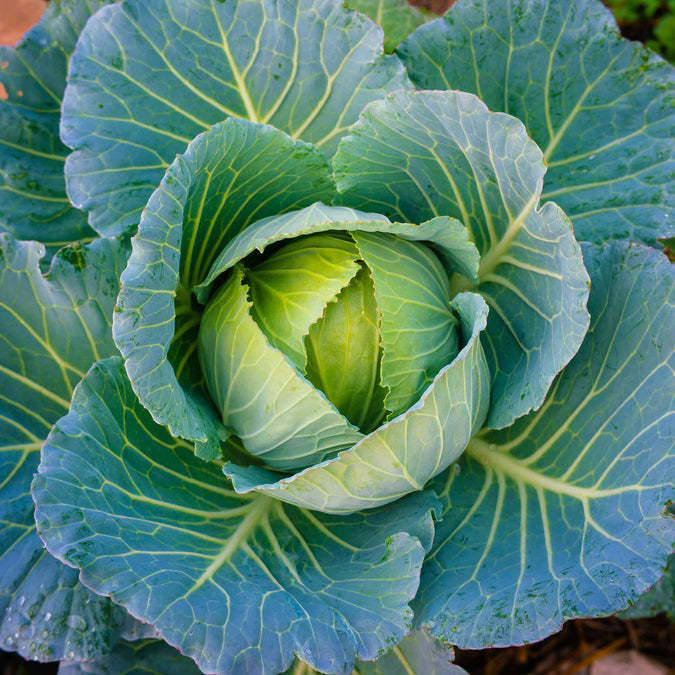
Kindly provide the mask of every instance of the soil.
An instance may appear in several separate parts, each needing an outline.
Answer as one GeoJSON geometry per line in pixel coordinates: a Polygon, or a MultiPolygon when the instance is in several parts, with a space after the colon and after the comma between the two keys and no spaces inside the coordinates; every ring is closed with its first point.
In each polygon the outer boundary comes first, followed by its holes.
{"type": "Polygon", "coordinates": [[[21,38],[25,31],[38,21],[46,5],[45,0],[0,0],[0,44],[6,44],[13,45],[21,38]]]}
{"type": "Polygon", "coordinates": [[[531,645],[475,651],[471,650],[456,650],[456,663],[464,668],[472,675],[675,675],[675,625],[662,615],[651,619],[624,620],[614,617],[573,621],[566,623],[562,631],[540,642],[531,645]]]}

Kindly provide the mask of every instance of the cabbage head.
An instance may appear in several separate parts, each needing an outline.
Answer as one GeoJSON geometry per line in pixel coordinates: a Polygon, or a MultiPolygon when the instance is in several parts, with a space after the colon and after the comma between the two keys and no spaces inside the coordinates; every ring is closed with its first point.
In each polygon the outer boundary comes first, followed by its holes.
{"type": "Polygon", "coordinates": [[[667,253],[673,232],[673,67],[619,35],[608,11],[598,1],[458,0],[444,17],[432,18],[396,0],[263,0],[53,0],[41,22],[0,58],[0,256],[0,647],[37,660],[61,660],[63,673],[376,673],[454,673],[451,644],[472,649],[540,641],[571,618],[604,616],[627,608],[661,577],[673,545],[673,417],[674,273],[667,253]]]}
{"type": "MultiPolygon", "coordinates": [[[[444,217],[418,225],[394,224],[375,214],[316,204],[305,209],[259,221],[231,240],[217,259],[205,285],[197,291],[202,298],[217,280],[225,279],[217,292],[212,292],[199,327],[198,355],[207,388],[224,424],[253,458],[268,468],[293,473],[307,468],[302,477],[265,488],[289,502],[336,513],[373,507],[422,488],[429,479],[447,467],[459,455],[487,414],[488,368],[476,334],[485,326],[486,309],[480,295],[462,294],[451,300],[450,278],[456,253],[450,235],[454,228],[463,246],[474,254],[464,228],[444,217]],[[348,489],[331,492],[328,503],[320,491],[308,489],[308,478],[327,481],[338,472],[348,489]],[[441,427],[431,410],[443,406],[445,416],[459,405],[463,407],[441,427]],[[400,433],[415,428],[414,450],[400,433]],[[464,392],[465,387],[475,396],[475,405],[468,420],[465,412],[472,404],[464,392]],[[415,452],[414,467],[405,456],[415,452]]],[[[235,485],[264,470],[257,465],[252,468],[229,466],[235,485]]]]}

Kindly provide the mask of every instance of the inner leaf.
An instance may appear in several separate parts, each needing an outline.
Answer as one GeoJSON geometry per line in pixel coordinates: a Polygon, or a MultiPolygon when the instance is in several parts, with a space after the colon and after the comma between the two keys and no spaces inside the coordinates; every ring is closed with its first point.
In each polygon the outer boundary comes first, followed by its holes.
{"type": "Polygon", "coordinates": [[[199,334],[199,357],[210,394],[222,416],[223,423],[237,436],[248,452],[261,458],[270,468],[291,471],[324,461],[361,440],[362,434],[347,421],[324,396],[312,386],[278,349],[272,347],[261,329],[252,318],[247,286],[243,281],[243,267],[237,266],[230,277],[210,302],[203,316],[199,334]]]}
{"type": "Polygon", "coordinates": [[[383,356],[382,363],[382,384],[389,389],[385,403],[393,417],[407,410],[422,394],[431,383],[440,369],[452,362],[459,350],[459,323],[450,306],[450,293],[448,276],[436,255],[423,244],[406,240],[384,233],[357,232],[353,235],[361,256],[367,265],[373,278],[375,299],[382,318],[380,327],[383,356]]]}
{"type": "Polygon", "coordinates": [[[252,305],[251,314],[272,345],[284,353],[301,372],[305,369],[306,358],[303,341],[310,327],[323,313],[327,305],[349,282],[359,270],[357,249],[352,240],[338,234],[321,233],[292,240],[249,269],[247,275],[252,305]]]}
{"type": "Polygon", "coordinates": [[[328,304],[324,314],[310,329],[305,341],[307,356],[306,378],[326,395],[326,396],[347,419],[364,433],[370,433],[381,424],[386,414],[384,400],[387,390],[380,385],[380,372],[382,353],[380,342],[379,321],[372,278],[367,267],[363,264],[348,286],[341,291],[336,301],[328,304]]]}

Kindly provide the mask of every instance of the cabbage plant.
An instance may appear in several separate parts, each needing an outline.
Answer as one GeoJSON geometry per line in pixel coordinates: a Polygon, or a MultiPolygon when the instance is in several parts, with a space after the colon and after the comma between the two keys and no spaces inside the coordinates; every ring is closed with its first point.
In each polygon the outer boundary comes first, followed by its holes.
{"type": "Polygon", "coordinates": [[[673,235],[673,68],[658,56],[620,37],[611,16],[597,0],[458,0],[444,17],[433,19],[395,0],[256,0],[53,0],[42,19],[17,46],[0,52],[0,610],[0,646],[30,659],[61,662],[59,673],[456,673],[451,645],[473,649],[538,641],[572,618],[605,616],[634,605],[663,609],[664,576],[647,602],[644,594],[662,575],[675,540],[668,505],[673,498],[673,269],[664,249],[673,235]]]}

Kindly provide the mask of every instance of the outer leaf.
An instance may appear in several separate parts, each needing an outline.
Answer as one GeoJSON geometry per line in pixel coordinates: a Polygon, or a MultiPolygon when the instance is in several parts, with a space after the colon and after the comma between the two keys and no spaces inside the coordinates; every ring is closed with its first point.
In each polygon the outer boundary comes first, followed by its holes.
{"type": "Polygon", "coordinates": [[[380,427],[349,450],[344,451],[335,458],[283,479],[269,470],[251,466],[244,468],[228,462],[224,470],[233,481],[236,490],[242,493],[257,491],[297,505],[330,513],[346,513],[387,504],[411,492],[421,490],[429,479],[444,469],[460,455],[471,437],[483,423],[487,414],[489,391],[489,375],[479,337],[486,324],[487,307],[481,297],[475,294],[462,294],[454,300],[454,307],[461,319],[464,347],[453,362],[441,370],[421,398],[403,414],[380,427]]]}
{"type": "MultiPolygon", "coordinates": [[[[201,672],[193,661],[181,654],[162,640],[153,639],[133,642],[121,641],[110,654],[85,663],[62,663],[59,668],[58,675],[197,675],[201,672]]],[[[426,631],[413,631],[397,645],[374,662],[357,661],[351,675],[409,675],[415,673],[430,675],[466,675],[466,670],[452,664],[454,656],[452,648],[430,637],[426,631]]],[[[286,675],[311,675],[318,672],[297,658],[292,667],[285,671],[286,675]]]]}
{"type": "Polygon", "coordinates": [[[477,94],[491,110],[503,111],[521,118],[534,140],[542,147],[548,168],[542,200],[555,199],[572,219],[577,238],[601,243],[611,238],[632,238],[651,244],[657,238],[675,234],[675,156],[673,140],[675,136],[675,68],[641,45],[621,38],[610,11],[597,0],[576,0],[572,2],[547,2],[543,0],[506,0],[497,12],[491,0],[458,0],[443,19],[434,20],[414,33],[398,50],[415,84],[422,89],[459,89],[477,94]]]}
{"type": "Polygon", "coordinates": [[[202,672],[192,660],[182,655],[175,649],[162,640],[154,639],[149,639],[132,642],[121,640],[110,654],[85,663],[71,663],[65,662],[60,665],[57,675],[198,675],[202,672]]]}
{"type": "Polygon", "coordinates": [[[289,667],[294,653],[320,671],[349,673],[355,657],[371,659],[405,634],[412,616],[407,604],[416,592],[425,547],[429,547],[433,530],[430,512],[437,500],[424,492],[383,511],[346,517],[326,516],[289,507],[266,497],[237,495],[229,487],[218,465],[197,460],[190,448],[153,422],[131,390],[119,358],[96,364],[75,392],[70,413],[56,425],[43,449],[41,464],[33,485],[38,528],[52,554],[79,568],[84,582],[122,604],[134,615],[153,624],[163,638],[211,673],[275,673],[289,667]]]}
{"type": "Polygon", "coordinates": [[[330,0],[266,0],[260,2],[197,0],[126,0],[101,11],[86,27],[71,64],[62,125],[63,138],[76,152],[69,157],[66,169],[69,193],[75,204],[91,212],[90,223],[100,233],[117,234],[138,224],[140,212],[169,163],[195,135],[229,116],[243,117],[251,121],[267,123],[317,146],[330,157],[339,139],[366,103],[391,90],[410,85],[398,57],[383,56],[381,30],[362,15],[347,11],[341,3],[330,0]]]}
{"type": "Polygon", "coordinates": [[[459,271],[468,277],[477,279],[479,255],[475,245],[470,241],[466,228],[455,219],[444,217],[435,218],[419,225],[404,223],[392,223],[384,216],[378,213],[367,213],[339,206],[327,206],[321,203],[315,203],[307,208],[280,216],[273,216],[262,219],[249,227],[227,245],[216,259],[203,282],[194,288],[195,295],[202,304],[206,304],[216,279],[222,274],[255,250],[262,252],[271,244],[296,236],[327,231],[356,231],[389,233],[411,241],[423,241],[431,244],[448,272],[459,271]]]}
{"type": "Polygon", "coordinates": [[[459,217],[469,229],[481,255],[478,291],[484,295],[491,308],[486,337],[486,352],[492,375],[492,399],[488,424],[499,429],[541,404],[553,379],[578,349],[589,322],[586,307],[588,278],[568,220],[553,202],[538,208],[545,168],[542,155],[519,121],[506,115],[492,113],[474,96],[457,92],[398,92],[369,106],[342,143],[333,163],[341,201],[352,207],[384,212],[410,222],[441,215],[459,217]]]}
{"type": "Polygon", "coordinates": [[[8,235],[0,235],[0,323],[3,332],[0,341],[0,647],[33,659],[45,660],[90,658],[109,650],[130,619],[123,609],[114,607],[109,599],[94,596],[78,582],[78,574],[49,556],[35,532],[34,508],[29,489],[38,464],[40,448],[53,422],[68,410],[73,387],[95,359],[115,352],[110,333],[110,316],[119,285],[118,277],[128,252],[118,240],[98,240],[89,246],[64,247],[55,257],[49,274],[43,278],[38,267],[45,248],[34,242],[17,242],[8,235]]]}
{"type": "Polygon", "coordinates": [[[189,287],[202,280],[221,247],[251,222],[267,215],[295,209],[331,195],[333,190],[327,163],[318,150],[269,127],[231,118],[197,137],[190,145],[185,155],[177,157],[148,203],[135,238],[129,264],[122,276],[123,291],[120,295],[113,328],[116,343],[126,359],[126,367],[135,392],[158,423],[168,425],[173,435],[201,442],[199,452],[210,459],[220,452],[219,438],[226,433],[204,388],[196,348],[202,308],[192,302],[189,287]]]}
{"type": "Polygon", "coordinates": [[[536,641],[558,630],[565,619],[606,615],[624,607],[658,579],[675,537],[672,519],[664,516],[665,505],[673,499],[675,394],[673,383],[675,324],[673,306],[675,271],[662,254],[644,247],[615,244],[599,251],[586,244],[585,261],[593,278],[589,303],[593,324],[578,354],[562,373],[542,409],[501,432],[482,432],[471,442],[457,468],[434,483],[445,505],[417,599],[416,616],[436,634],[462,647],[473,648],[536,641]]]}
{"type": "MultiPolygon", "coordinates": [[[[397,645],[393,647],[385,654],[373,662],[357,661],[351,675],[410,675],[414,674],[435,675],[468,675],[464,669],[453,664],[454,654],[452,647],[433,638],[424,630],[417,630],[412,632],[397,645]]],[[[312,675],[316,672],[304,663],[296,660],[293,666],[283,675],[312,675]]]]}
{"type": "Polygon", "coordinates": [[[653,586],[645,593],[639,597],[634,605],[621,612],[618,616],[624,619],[632,619],[655,616],[666,612],[671,621],[675,621],[675,554],[671,554],[668,559],[668,563],[663,574],[653,586]]]}
{"type": "Polygon", "coordinates": [[[41,20],[15,47],[0,46],[0,227],[19,238],[40,240],[51,247],[57,247],[78,239],[90,237],[94,233],[87,225],[85,214],[72,207],[65,192],[64,163],[68,150],[59,140],[59,125],[61,101],[66,82],[67,64],[80,31],[91,14],[111,0],[54,0],[49,6],[41,20]]]}
{"type": "Polygon", "coordinates": [[[452,663],[454,659],[454,651],[452,647],[435,639],[425,630],[414,630],[397,645],[375,662],[361,662],[356,665],[354,675],[409,675],[413,674],[436,675],[469,675],[464,669],[452,663]]]}
{"type": "Polygon", "coordinates": [[[402,40],[418,27],[434,16],[420,8],[411,6],[406,0],[349,0],[349,6],[369,16],[374,22],[382,27],[384,31],[384,48],[387,53],[391,53],[402,40]]]}

